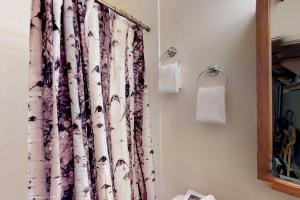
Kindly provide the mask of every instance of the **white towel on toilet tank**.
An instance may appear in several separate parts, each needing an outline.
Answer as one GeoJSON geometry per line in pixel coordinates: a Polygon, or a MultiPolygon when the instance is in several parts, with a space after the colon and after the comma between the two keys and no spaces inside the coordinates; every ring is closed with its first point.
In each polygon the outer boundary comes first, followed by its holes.
{"type": "Polygon", "coordinates": [[[198,90],[197,99],[197,103],[196,120],[201,122],[210,123],[225,124],[226,122],[226,114],[225,93],[225,86],[217,86],[215,87],[199,87],[198,90]]]}
{"type": "Polygon", "coordinates": [[[185,195],[178,195],[175,197],[171,199],[173,200],[183,200],[184,196],[185,195]]]}
{"type": "MultiPolygon", "coordinates": [[[[201,200],[216,200],[213,195],[207,195],[209,196],[202,197],[201,200]]],[[[178,195],[171,200],[184,200],[185,198],[185,196],[183,195],[178,195]]]]}
{"type": "Polygon", "coordinates": [[[162,93],[178,93],[182,83],[181,78],[181,67],[179,63],[177,61],[176,63],[165,65],[160,66],[159,69],[159,92],[162,93]]]}
{"type": "Polygon", "coordinates": [[[206,196],[200,200],[216,200],[213,195],[210,195],[206,196]]]}

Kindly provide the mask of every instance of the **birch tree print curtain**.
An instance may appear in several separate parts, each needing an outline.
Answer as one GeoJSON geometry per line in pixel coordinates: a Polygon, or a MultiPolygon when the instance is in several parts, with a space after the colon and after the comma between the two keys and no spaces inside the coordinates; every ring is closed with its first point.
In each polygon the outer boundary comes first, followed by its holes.
{"type": "Polygon", "coordinates": [[[31,25],[29,78],[28,133],[29,164],[28,175],[28,200],[37,200],[155,200],[155,174],[153,164],[153,153],[151,141],[148,95],[145,79],[145,69],[143,43],[143,33],[141,27],[132,23],[110,10],[106,6],[96,3],[91,0],[33,0],[31,25]]]}

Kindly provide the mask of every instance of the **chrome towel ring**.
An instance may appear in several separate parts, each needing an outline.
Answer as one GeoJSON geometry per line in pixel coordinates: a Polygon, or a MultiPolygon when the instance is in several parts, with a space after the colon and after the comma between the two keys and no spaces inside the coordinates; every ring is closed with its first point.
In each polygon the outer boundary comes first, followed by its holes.
{"type": "Polygon", "coordinates": [[[169,56],[172,57],[176,55],[177,53],[177,49],[174,47],[170,47],[167,51],[169,56]]]}
{"type": "Polygon", "coordinates": [[[219,67],[221,66],[215,65],[209,65],[207,68],[207,70],[201,72],[198,76],[197,80],[197,84],[199,87],[200,83],[199,84],[202,75],[206,74],[210,76],[216,76],[220,74],[220,73],[224,76],[225,80],[225,87],[227,87],[228,82],[228,78],[226,73],[219,67]]]}
{"type": "Polygon", "coordinates": [[[170,47],[168,50],[163,53],[160,59],[160,64],[161,62],[164,57],[165,56],[167,55],[171,58],[175,56],[176,54],[177,56],[177,61],[179,66],[181,67],[181,57],[179,51],[174,47],[170,47]]]}

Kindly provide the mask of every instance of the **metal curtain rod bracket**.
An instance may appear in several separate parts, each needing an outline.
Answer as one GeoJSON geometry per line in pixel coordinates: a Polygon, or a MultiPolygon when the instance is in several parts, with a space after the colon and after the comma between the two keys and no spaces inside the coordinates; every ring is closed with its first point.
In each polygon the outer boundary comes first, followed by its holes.
{"type": "Polygon", "coordinates": [[[116,13],[126,18],[130,21],[134,23],[139,25],[148,32],[152,31],[150,30],[152,29],[148,26],[142,23],[141,20],[139,20],[133,16],[122,10],[117,8],[117,7],[114,6],[109,4],[102,0],[97,0],[94,2],[102,4],[106,6],[110,9],[114,11],[116,13]]]}

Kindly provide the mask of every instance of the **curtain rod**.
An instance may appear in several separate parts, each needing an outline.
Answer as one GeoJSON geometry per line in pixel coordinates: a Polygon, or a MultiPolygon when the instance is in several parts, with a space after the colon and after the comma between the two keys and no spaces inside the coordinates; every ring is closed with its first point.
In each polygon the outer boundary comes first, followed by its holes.
{"type": "Polygon", "coordinates": [[[130,21],[134,23],[139,25],[148,32],[150,32],[151,28],[148,26],[142,23],[143,22],[139,20],[133,16],[122,10],[117,8],[117,7],[111,5],[102,0],[95,0],[96,3],[98,3],[102,4],[106,6],[110,9],[112,10],[116,13],[126,18],[130,21]]]}

